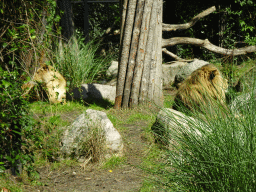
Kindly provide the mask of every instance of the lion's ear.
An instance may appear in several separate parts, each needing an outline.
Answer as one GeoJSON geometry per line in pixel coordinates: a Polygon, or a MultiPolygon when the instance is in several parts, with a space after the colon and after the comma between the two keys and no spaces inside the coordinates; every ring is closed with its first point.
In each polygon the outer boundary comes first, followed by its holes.
{"type": "Polygon", "coordinates": [[[210,78],[209,76],[210,80],[213,80],[214,79],[216,75],[215,75],[217,70],[212,71],[210,73],[210,78]]]}

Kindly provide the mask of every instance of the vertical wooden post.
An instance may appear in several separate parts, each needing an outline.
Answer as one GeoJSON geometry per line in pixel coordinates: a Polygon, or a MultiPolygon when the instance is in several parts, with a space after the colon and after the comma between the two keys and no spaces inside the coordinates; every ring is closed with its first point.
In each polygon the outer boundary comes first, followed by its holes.
{"type": "Polygon", "coordinates": [[[162,0],[123,0],[128,1],[127,14],[123,14],[122,21],[124,28],[121,27],[121,34],[124,34],[121,44],[121,50],[119,66],[117,87],[115,107],[116,109],[123,108],[132,107],[145,102],[153,102],[160,106],[163,104],[162,83],[162,53],[161,49],[162,33],[162,7],[163,3],[162,0]]]}

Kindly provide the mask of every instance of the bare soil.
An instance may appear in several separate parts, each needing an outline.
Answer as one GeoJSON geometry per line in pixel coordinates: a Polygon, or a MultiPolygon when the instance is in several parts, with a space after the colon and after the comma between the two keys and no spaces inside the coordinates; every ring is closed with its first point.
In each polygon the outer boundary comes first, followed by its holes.
{"type": "Polygon", "coordinates": [[[85,167],[78,165],[61,167],[60,169],[54,170],[51,169],[50,166],[46,167],[42,167],[37,169],[40,175],[40,179],[37,182],[43,184],[38,186],[25,185],[24,191],[34,192],[33,191],[39,192],[56,191],[56,192],[63,191],[67,192],[72,191],[80,192],[79,191],[87,192],[100,191],[98,192],[131,191],[139,191],[140,188],[145,177],[147,176],[141,168],[139,168],[144,152],[148,148],[149,144],[147,140],[143,136],[143,127],[149,126],[149,122],[143,120],[137,121],[130,124],[126,124],[122,125],[124,130],[120,132],[124,141],[126,162],[123,164],[111,170],[107,169],[100,168],[100,164],[90,164],[85,167]]]}
{"type": "MultiPolygon", "coordinates": [[[[145,133],[145,129],[152,126],[152,122],[145,120],[137,120],[133,122],[119,125],[121,128],[117,128],[121,135],[124,143],[124,150],[125,162],[114,168],[102,168],[101,163],[90,163],[85,166],[81,166],[81,164],[68,165],[64,164],[59,168],[52,169],[51,164],[36,169],[40,176],[40,178],[36,180],[36,184],[32,185],[30,182],[22,181],[24,184],[22,190],[26,192],[59,192],[63,191],[68,192],[108,192],[132,192],[139,191],[143,184],[143,181],[149,176],[147,172],[140,168],[143,159],[147,154],[153,141],[153,137],[149,138],[145,133]]],[[[81,114],[81,111],[75,111],[59,115],[60,117],[67,120],[71,123],[81,114]]],[[[163,94],[173,97],[177,90],[170,89],[166,89],[163,94]]],[[[142,109],[145,113],[157,115],[157,109],[147,109],[146,110],[142,109]]],[[[115,116],[120,114],[120,119],[128,118],[129,115],[121,112],[115,111],[115,116]]],[[[15,183],[20,182],[16,179],[12,179],[15,183]]],[[[35,116],[35,118],[39,118],[39,116],[35,116]]],[[[101,106],[104,108],[107,106],[101,106]]]]}

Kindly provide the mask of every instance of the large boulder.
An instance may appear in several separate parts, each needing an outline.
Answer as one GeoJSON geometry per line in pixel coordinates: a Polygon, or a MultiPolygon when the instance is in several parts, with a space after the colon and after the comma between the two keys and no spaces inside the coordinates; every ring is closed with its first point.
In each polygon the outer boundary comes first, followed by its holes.
{"type": "Polygon", "coordinates": [[[239,115],[241,113],[245,112],[249,110],[252,104],[252,108],[253,107],[255,106],[256,96],[256,88],[253,92],[245,93],[242,94],[234,98],[230,105],[230,109],[237,115],[239,115]]]}
{"type": "MultiPolygon", "coordinates": [[[[173,83],[174,81],[175,76],[180,70],[183,67],[187,64],[187,62],[183,62],[177,61],[176,62],[168,63],[166,63],[162,65],[163,77],[163,82],[164,86],[167,86],[173,83]]],[[[111,65],[108,69],[106,73],[108,77],[110,77],[116,79],[118,72],[118,63],[117,61],[113,61],[112,60],[111,65]]],[[[114,83],[110,82],[106,84],[112,84],[114,83]]]]}
{"type": "Polygon", "coordinates": [[[202,60],[194,59],[192,62],[188,63],[181,68],[176,74],[174,79],[174,83],[173,85],[177,87],[180,83],[186,79],[191,73],[205,65],[209,64],[210,63],[202,60]]]}
{"type": "MultiPolygon", "coordinates": [[[[157,116],[156,121],[152,127],[151,129],[155,135],[156,141],[161,143],[165,145],[169,145],[171,146],[176,143],[175,142],[175,138],[180,137],[185,133],[193,134],[196,137],[202,137],[202,135],[201,130],[199,130],[192,125],[196,125],[203,124],[203,122],[196,119],[192,117],[190,117],[180,112],[173,109],[167,108],[165,108],[161,110],[160,111],[157,116]]],[[[203,125],[199,127],[205,127],[205,130],[209,130],[206,125],[203,125]]]]}
{"type": "MultiPolygon", "coordinates": [[[[100,99],[107,99],[111,101],[115,101],[116,90],[116,86],[105,85],[99,84],[83,84],[82,83],[81,88],[75,88],[72,92],[72,94],[71,94],[74,99],[85,99],[89,98],[100,99]]],[[[71,96],[68,96],[69,100],[71,96]]]]}
{"type": "Polygon", "coordinates": [[[110,66],[106,72],[106,75],[109,77],[117,77],[118,71],[118,62],[116,61],[112,61],[110,66]]]}
{"type": "Polygon", "coordinates": [[[163,80],[163,84],[164,86],[168,86],[174,83],[175,76],[186,64],[187,66],[187,62],[183,62],[177,61],[178,62],[167,63],[163,64],[162,67],[163,75],[162,73],[163,80]]]}
{"type": "Polygon", "coordinates": [[[102,143],[104,153],[106,154],[102,155],[107,158],[113,155],[122,156],[123,154],[123,144],[121,136],[117,130],[116,130],[111,122],[107,117],[106,113],[96,110],[88,109],[85,113],[81,114],[72,124],[72,125],[65,128],[64,133],[62,140],[62,145],[61,150],[65,158],[71,156],[77,159],[80,159],[81,151],[83,150],[84,144],[82,144],[88,140],[88,136],[95,128],[101,130],[95,133],[99,133],[98,137],[104,138],[104,143],[102,143]]]}
{"type": "MultiPolygon", "coordinates": [[[[189,63],[184,61],[179,61],[168,63],[163,64],[162,66],[162,70],[163,74],[162,73],[163,80],[163,84],[164,86],[168,86],[174,83],[175,84],[177,84],[181,82],[194,71],[199,68],[207,64],[210,64],[207,62],[202,60],[194,59],[193,61],[189,63]]],[[[116,61],[112,61],[111,64],[106,73],[108,77],[111,77],[115,79],[115,80],[108,83],[107,84],[111,85],[115,85],[118,72],[118,62],[116,61]]]]}

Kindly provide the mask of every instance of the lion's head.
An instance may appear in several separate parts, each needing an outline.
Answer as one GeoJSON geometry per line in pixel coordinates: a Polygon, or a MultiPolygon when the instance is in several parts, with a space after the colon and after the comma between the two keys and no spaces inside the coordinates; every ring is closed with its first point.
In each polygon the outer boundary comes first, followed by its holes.
{"type": "Polygon", "coordinates": [[[181,83],[174,101],[176,102],[173,108],[179,110],[180,107],[183,106],[192,111],[196,109],[203,111],[203,108],[206,109],[214,103],[218,103],[224,106],[226,102],[225,101],[225,93],[228,87],[227,79],[223,78],[219,70],[212,64],[208,64],[200,68],[195,71],[185,80],[181,83]]]}

